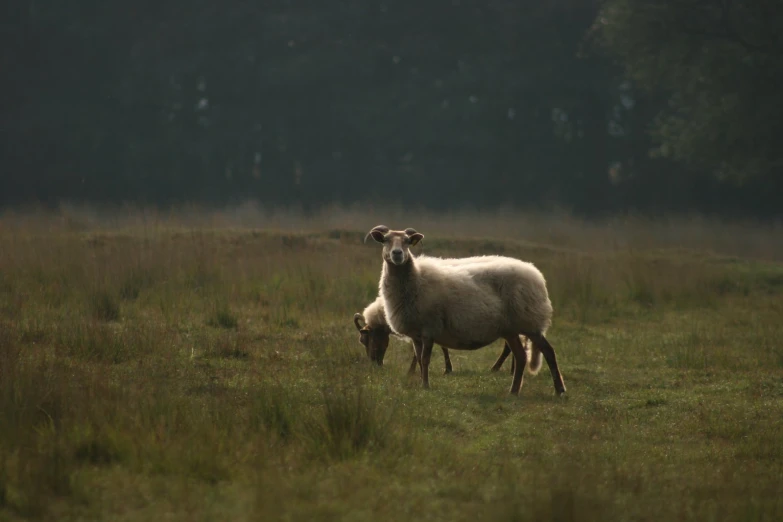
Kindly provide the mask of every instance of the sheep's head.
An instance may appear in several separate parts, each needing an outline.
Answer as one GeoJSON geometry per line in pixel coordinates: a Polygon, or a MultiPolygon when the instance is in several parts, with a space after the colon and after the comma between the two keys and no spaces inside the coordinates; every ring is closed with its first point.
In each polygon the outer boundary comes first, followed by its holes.
{"type": "Polygon", "coordinates": [[[362,326],[361,323],[364,319],[361,313],[354,314],[354,323],[360,335],[359,339],[361,343],[365,348],[368,357],[379,366],[383,366],[383,361],[389,342],[391,331],[387,325],[371,328],[367,325],[362,326]]]}
{"type": "Polygon", "coordinates": [[[411,228],[401,231],[393,231],[384,225],[379,225],[372,229],[365,238],[365,243],[368,237],[372,237],[377,242],[383,244],[383,259],[395,265],[404,265],[411,257],[409,249],[423,239],[424,235],[411,228]]]}

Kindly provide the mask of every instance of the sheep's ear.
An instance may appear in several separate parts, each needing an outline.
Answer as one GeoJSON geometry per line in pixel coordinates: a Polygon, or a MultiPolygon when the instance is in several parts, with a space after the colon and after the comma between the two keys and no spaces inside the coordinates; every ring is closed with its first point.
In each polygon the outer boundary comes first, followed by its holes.
{"type": "Polygon", "coordinates": [[[369,237],[372,237],[376,242],[383,243],[385,235],[389,232],[389,228],[383,225],[380,225],[373,228],[367,235],[364,240],[365,244],[369,237]]]}
{"type": "Polygon", "coordinates": [[[414,246],[420,242],[424,237],[422,233],[414,232],[416,233],[409,235],[410,246],[414,246]]]}

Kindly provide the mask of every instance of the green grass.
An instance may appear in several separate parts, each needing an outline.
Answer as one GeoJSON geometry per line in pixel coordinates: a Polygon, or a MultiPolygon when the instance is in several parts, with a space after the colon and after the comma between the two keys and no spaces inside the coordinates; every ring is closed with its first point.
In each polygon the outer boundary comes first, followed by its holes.
{"type": "MultiPolygon", "coordinates": [[[[660,235],[661,223],[640,224],[634,245],[612,243],[611,231],[583,225],[603,248],[585,248],[567,238],[581,235],[559,222],[532,242],[521,239],[457,237],[457,233],[432,233],[412,220],[387,226],[414,226],[425,234],[424,247],[431,256],[501,253],[535,262],[546,276],[556,314],[550,334],[568,390],[567,399],[556,398],[548,369],[526,379],[518,398],[507,396],[511,376],[489,371],[503,343],[474,352],[451,352],[455,373],[442,376],[442,356],[435,350],[429,392],[406,374],[411,348],[393,339],[382,369],[367,362],[351,318],[376,296],[380,265],[380,249],[360,242],[367,230],[312,221],[300,230],[234,228],[221,223],[186,227],[173,221],[111,229],[41,216],[28,223],[8,215],[0,220],[0,520],[360,520],[639,521],[684,520],[783,521],[783,271],[775,232],[766,237],[772,246],[765,257],[758,228],[753,257],[728,256],[729,234],[714,224],[704,228],[691,249],[660,235]]],[[[747,243],[742,226],[726,227],[747,243]]],[[[495,231],[500,225],[488,217],[482,226],[495,231]]]]}

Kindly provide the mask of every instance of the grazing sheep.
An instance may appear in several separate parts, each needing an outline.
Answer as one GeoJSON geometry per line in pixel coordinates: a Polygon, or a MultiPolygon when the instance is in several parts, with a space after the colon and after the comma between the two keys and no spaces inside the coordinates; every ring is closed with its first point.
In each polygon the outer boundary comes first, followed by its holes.
{"type": "Polygon", "coordinates": [[[412,339],[421,368],[423,387],[429,388],[428,370],[434,342],[450,349],[473,350],[486,346],[499,338],[505,339],[516,362],[510,393],[515,395],[519,393],[527,360],[519,335],[525,335],[547,360],[557,394],[564,394],[566,389],[558,367],[555,351],[544,335],[551,324],[552,309],[544,277],[533,264],[507,257],[488,256],[478,270],[470,271],[468,266],[448,266],[426,257],[414,258],[409,249],[425,237],[413,229],[394,231],[380,224],[366,235],[383,245],[382,257],[384,261],[379,286],[387,322],[392,331],[412,339]]]}
{"type": "MultiPolygon", "coordinates": [[[[365,347],[366,352],[369,358],[381,367],[390,338],[393,333],[386,322],[382,298],[378,298],[367,306],[362,313],[355,313],[354,318],[354,323],[360,334],[360,341],[365,347]],[[363,319],[365,323],[364,327],[360,323],[363,319]]],[[[445,374],[452,373],[453,367],[447,349],[442,347],[445,366],[445,374]]],[[[417,359],[414,351],[413,359],[409,373],[413,373],[416,367],[417,359]]],[[[405,336],[394,335],[402,340],[406,340],[405,336]]]]}
{"type": "MultiPolygon", "coordinates": [[[[364,347],[369,358],[378,365],[382,365],[385,354],[388,347],[390,335],[394,335],[402,340],[410,340],[410,339],[392,332],[386,320],[384,311],[382,298],[379,296],[360,313],[354,314],[354,323],[360,334],[360,342],[364,347]]],[[[541,352],[534,350],[532,354],[527,339],[520,339],[525,349],[529,364],[527,368],[530,375],[536,375],[541,366],[542,359],[541,352]]],[[[491,371],[498,371],[511,351],[506,342],[503,351],[493,366],[491,371]]],[[[451,373],[453,369],[447,348],[441,346],[444,356],[445,374],[451,373]]],[[[415,372],[418,361],[414,348],[414,352],[408,374],[415,372]]],[[[514,371],[514,362],[512,357],[511,373],[514,371]]],[[[450,262],[452,259],[444,259],[443,262],[450,262]]]]}

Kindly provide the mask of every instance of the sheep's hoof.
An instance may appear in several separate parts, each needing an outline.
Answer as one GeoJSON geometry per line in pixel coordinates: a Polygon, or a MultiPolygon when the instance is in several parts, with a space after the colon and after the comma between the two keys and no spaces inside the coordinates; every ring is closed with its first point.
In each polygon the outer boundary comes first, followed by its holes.
{"type": "Polygon", "coordinates": [[[444,371],[444,375],[447,375],[452,373],[453,372],[452,368],[446,368],[444,371]]]}
{"type": "Polygon", "coordinates": [[[491,372],[498,372],[500,369],[500,367],[494,366],[492,367],[491,368],[491,372]]]}

